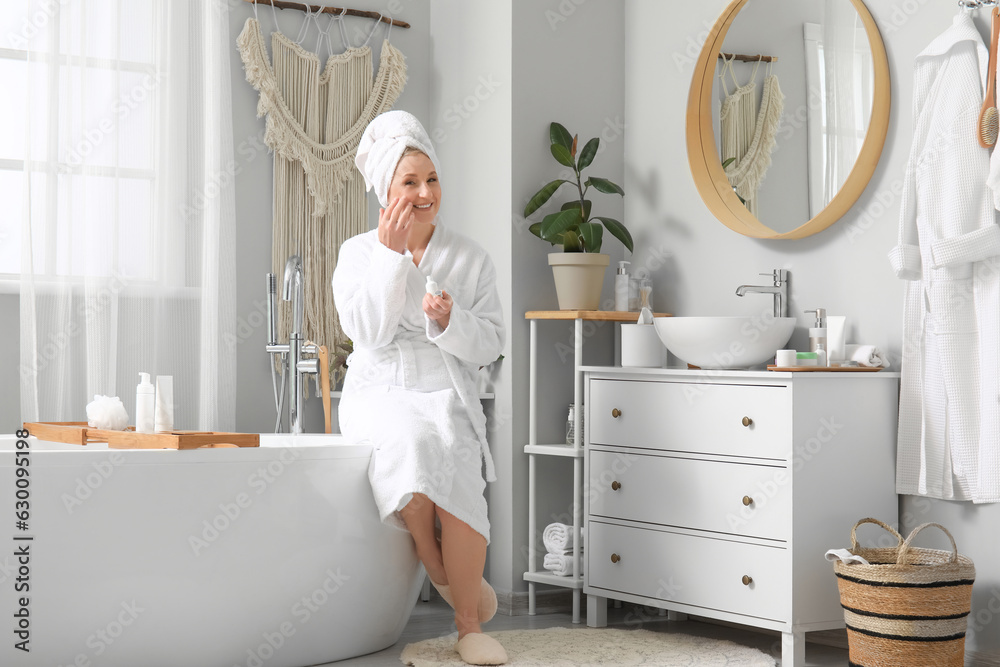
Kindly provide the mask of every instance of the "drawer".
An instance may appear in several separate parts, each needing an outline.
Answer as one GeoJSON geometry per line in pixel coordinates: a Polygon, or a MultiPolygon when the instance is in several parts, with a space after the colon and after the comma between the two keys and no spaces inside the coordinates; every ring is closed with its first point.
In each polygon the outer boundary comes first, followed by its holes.
{"type": "Polygon", "coordinates": [[[593,515],[725,533],[788,541],[791,529],[791,475],[789,470],[780,466],[747,464],[589,450],[589,512],[593,515]]]}
{"type": "Polygon", "coordinates": [[[790,390],[786,387],[731,385],[669,382],[601,380],[590,380],[590,404],[587,424],[590,442],[596,444],[786,460],[791,454],[791,407],[790,390]]]}
{"type": "Polygon", "coordinates": [[[791,581],[788,551],[783,548],[754,545],[718,539],[620,526],[591,521],[586,539],[589,564],[587,586],[783,622],[789,618],[791,581]],[[743,583],[743,576],[752,578],[748,586],[743,583]],[[619,559],[612,563],[612,554],[619,559]]]}

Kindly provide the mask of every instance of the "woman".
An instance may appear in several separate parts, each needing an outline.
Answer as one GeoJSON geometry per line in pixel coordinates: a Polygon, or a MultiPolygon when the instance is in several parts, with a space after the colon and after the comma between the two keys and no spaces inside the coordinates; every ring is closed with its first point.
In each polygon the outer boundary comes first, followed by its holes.
{"type": "Polygon", "coordinates": [[[493,264],[484,250],[472,241],[436,223],[441,197],[435,152],[420,121],[405,111],[390,111],[370,122],[359,144],[356,164],[381,204],[378,229],[351,238],[342,245],[332,283],[341,325],[354,344],[340,404],[340,429],[349,440],[372,442],[374,449],[369,474],[382,521],[409,530],[432,583],[455,610],[459,639],[454,647],[469,664],[503,664],[508,659],[500,643],[481,632],[481,625],[496,613],[496,594],[482,576],[489,533],[482,468],[484,459],[488,481],[496,480],[486,440],[486,421],[478,397],[477,370],[500,356],[505,335],[493,264]],[[440,295],[427,293],[425,286],[430,277],[441,287],[440,295]]]}

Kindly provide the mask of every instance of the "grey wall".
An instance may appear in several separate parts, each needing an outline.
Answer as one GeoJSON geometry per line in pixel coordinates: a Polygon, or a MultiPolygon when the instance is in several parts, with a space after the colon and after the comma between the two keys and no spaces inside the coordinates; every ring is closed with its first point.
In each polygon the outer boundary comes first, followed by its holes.
{"type": "MultiPolygon", "coordinates": [[[[247,18],[253,16],[252,6],[243,2],[230,2],[230,28],[234,49],[231,62],[232,80],[237,230],[237,365],[238,371],[236,429],[245,432],[270,432],[274,430],[275,410],[268,356],[264,351],[266,331],[265,273],[270,270],[271,252],[272,157],[263,143],[264,120],[256,117],[257,93],[246,80],[239,56],[235,49],[235,41],[247,18]]],[[[381,12],[411,23],[411,29],[393,28],[390,41],[407,57],[408,84],[395,105],[425,119],[428,112],[430,80],[429,51],[429,0],[392,0],[387,4],[373,0],[357,0],[351,7],[381,12]]],[[[310,388],[310,398],[306,404],[305,429],[309,432],[323,432],[324,423],[321,403],[310,388]]],[[[295,38],[305,14],[293,10],[280,10],[277,19],[283,31],[295,38]]],[[[356,47],[363,42],[372,24],[372,20],[348,17],[348,36],[356,47]]],[[[268,36],[275,27],[270,8],[261,5],[259,15],[264,33],[268,36]]],[[[310,50],[315,48],[316,30],[312,28],[302,44],[310,50]]],[[[376,58],[385,32],[380,27],[372,41],[376,58]]],[[[334,49],[341,49],[339,34],[334,27],[334,49]]],[[[371,220],[377,221],[377,207],[373,203],[371,220]]]]}
{"type": "MultiPolygon", "coordinates": [[[[912,135],[912,63],[918,52],[949,26],[956,11],[955,3],[902,2],[898,0],[869,0],[867,4],[879,25],[889,55],[893,105],[889,133],[882,158],[868,189],[843,219],[820,234],[798,241],[762,241],[740,236],[717,222],[701,201],[688,170],[685,140],[685,105],[694,63],[710,28],[728,0],[708,0],[696,3],[626,0],[626,136],[626,216],[642,242],[635,259],[653,266],[654,285],[668,300],[657,305],[680,315],[749,314],[760,311],[762,296],[734,297],[735,286],[762,280],[757,273],[781,267],[792,271],[790,310],[800,321],[790,345],[805,350],[809,317],[801,311],[819,306],[849,318],[848,342],[875,343],[888,352],[898,368],[902,336],[902,283],[893,276],[885,254],[895,244],[899,206],[899,191],[912,135]]],[[[1000,633],[994,620],[1000,604],[1000,545],[994,536],[1000,521],[1000,505],[977,506],[903,496],[900,506],[904,532],[925,521],[940,521],[953,532],[960,549],[977,563],[977,575],[968,646],[979,651],[1000,651],[1000,633]]],[[[830,546],[849,543],[849,526],[831,527],[830,546]]],[[[977,16],[981,31],[986,33],[986,11],[977,16]]],[[[928,536],[925,545],[943,547],[944,543],[928,536]]],[[[844,493],[850,493],[850,480],[844,480],[844,493]]],[[[798,110],[786,106],[786,116],[798,110]]]]}
{"type": "MultiPolygon", "coordinates": [[[[585,175],[603,176],[624,186],[624,53],[614,45],[625,43],[623,4],[612,0],[582,2],[515,0],[513,26],[513,107],[512,111],[513,153],[512,203],[514,227],[512,248],[514,329],[511,360],[515,373],[514,430],[512,477],[515,519],[523,524],[513,537],[515,590],[525,590],[519,574],[527,567],[527,459],[522,450],[528,438],[528,325],[522,314],[529,310],[557,310],[552,274],[547,264],[547,254],[555,249],[531,235],[521,214],[529,198],[544,184],[558,177],[571,178],[573,174],[553,160],[549,148],[549,122],[558,121],[579,138],[580,149],[591,137],[601,137],[601,151],[585,175]]],[[[573,323],[549,321],[538,324],[538,443],[564,442],[567,405],[573,401],[573,323]]],[[[572,522],[572,464],[568,458],[538,457],[537,538],[548,522],[572,522]]],[[[585,363],[613,363],[613,324],[585,327],[585,363]]],[[[621,198],[589,191],[594,213],[618,219],[629,225],[621,198]]],[[[565,184],[546,207],[531,216],[531,223],[573,198],[573,188],[565,184]]],[[[602,251],[611,255],[612,265],[625,254],[621,244],[605,231],[602,251]]],[[[613,310],[613,271],[606,272],[601,308],[613,310]]]]}

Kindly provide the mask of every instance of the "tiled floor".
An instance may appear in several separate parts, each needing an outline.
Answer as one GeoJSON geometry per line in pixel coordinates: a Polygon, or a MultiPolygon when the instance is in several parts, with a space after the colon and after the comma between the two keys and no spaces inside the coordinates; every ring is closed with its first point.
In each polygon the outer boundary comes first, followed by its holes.
{"type": "MultiPolygon", "coordinates": [[[[736,629],[698,621],[670,622],[657,614],[658,610],[624,603],[620,609],[608,609],[608,625],[632,630],[640,628],[662,632],[676,632],[725,639],[756,648],[777,658],[780,666],[780,639],[778,635],[760,631],[736,629]]],[[[429,602],[418,602],[401,638],[395,645],[377,653],[329,664],[329,667],[385,667],[401,665],[399,655],[408,643],[451,633],[455,630],[450,607],[436,596],[429,602]]],[[[530,616],[510,616],[498,615],[485,627],[486,631],[545,628],[557,626],[572,627],[571,616],[568,612],[530,616]]],[[[847,650],[807,642],[806,655],[806,667],[842,667],[847,664],[847,650]]]]}

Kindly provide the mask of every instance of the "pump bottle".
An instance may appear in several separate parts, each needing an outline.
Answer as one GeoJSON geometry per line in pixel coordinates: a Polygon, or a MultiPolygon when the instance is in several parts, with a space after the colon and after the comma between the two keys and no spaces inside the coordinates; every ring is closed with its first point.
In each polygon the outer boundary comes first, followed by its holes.
{"type": "Polygon", "coordinates": [[[626,266],[631,263],[626,260],[621,260],[615,276],[614,290],[615,294],[615,310],[625,312],[629,311],[629,277],[626,266]]]}
{"type": "Polygon", "coordinates": [[[153,433],[155,425],[155,407],[154,402],[155,390],[153,385],[150,381],[150,374],[145,372],[139,372],[140,381],[136,391],[136,416],[135,431],[141,433],[153,433]]]}
{"type": "Polygon", "coordinates": [[[816,308],[818,309],[803,311],[807,313],[814,313],[816,317],[814,326],[809,329],[810,351],[818,354],[818,365],[824,367],[828,365],[828,344],[826,322],[826,309],[822,308],[816,308]]]}

